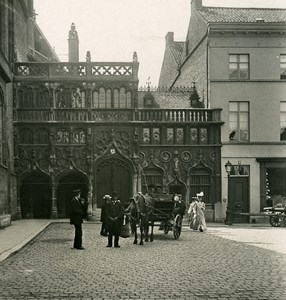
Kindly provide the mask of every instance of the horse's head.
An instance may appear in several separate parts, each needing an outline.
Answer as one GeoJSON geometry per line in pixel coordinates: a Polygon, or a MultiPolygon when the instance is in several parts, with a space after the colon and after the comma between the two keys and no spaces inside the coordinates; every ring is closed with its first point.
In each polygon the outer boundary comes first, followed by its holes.
{"type": "Polygon", "coordinates": [[[141,193],[136,193],[135,195],[134,193],[133,200],[134,198],[134,203],[139,213],[145,213],[146,211],[146,201],[144,195],[141,193]]]}

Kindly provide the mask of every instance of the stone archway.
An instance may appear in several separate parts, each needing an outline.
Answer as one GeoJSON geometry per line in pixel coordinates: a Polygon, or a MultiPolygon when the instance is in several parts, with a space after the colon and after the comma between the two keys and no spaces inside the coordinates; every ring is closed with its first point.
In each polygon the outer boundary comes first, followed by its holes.
{"type": "Polygon", "coordinates": [[[51,209],[51,188],[50,179],[48,175],[36,171],[30,174],[23,179],[20,190],[21,213],[23,218],[49,218],[51,209]]]}
{"type": "Polygon", "coordinates": [[[106,194],[110,194],[114,191],[117,191],[123,205],[128,201],[132,194],[133,183],[132,180],[132,168],[131,164],[127,161],[118,156],[110,156],[101,161],[96,165],[95,172],[95,193],[97,201],[97,207],[101,207],[103,203],[103,196],[106,194]]]}
{"type": "Polygon", "coordinates": [[[85,199],[86,207],[84,216],[86,219],[87,207],[88,182],[88,181],[86,176],[80,172],[72,171],[67,172],[58,179],[57,190],[57,210],[59,218],[70,218],[70,202],[73,196],[73,190],[77,189],[81,189],[81,198],[85,199]]]}

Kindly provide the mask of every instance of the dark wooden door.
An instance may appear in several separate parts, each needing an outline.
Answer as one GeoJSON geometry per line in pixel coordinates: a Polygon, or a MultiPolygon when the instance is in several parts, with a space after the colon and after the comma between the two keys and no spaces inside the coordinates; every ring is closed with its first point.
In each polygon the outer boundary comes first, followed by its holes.
{"type": "Polygon", "coordinates": [[[103,195],[107,194],[111,195],[113,191],[118,192],[120,200],[123,204],[130,199],[132,190],[132,180],[131,171],[129,166],[124,160],[114,158],[110,158],[105,160],[98,165],[96,172],[96,192],[97,206],[101,207],[103,203],[103,195]]]}
{"type": "Polygon", "coordinates": [[[239,214],[242,213],[249,213],[249,178],[247,177],[230,177],[229,179],[230,181],[229,186],[230,190],[229,199],[232,205],[233,217],[233,222],[236,223],[242,223],[249,222],[249,217],[241,215],[239,214]]]}

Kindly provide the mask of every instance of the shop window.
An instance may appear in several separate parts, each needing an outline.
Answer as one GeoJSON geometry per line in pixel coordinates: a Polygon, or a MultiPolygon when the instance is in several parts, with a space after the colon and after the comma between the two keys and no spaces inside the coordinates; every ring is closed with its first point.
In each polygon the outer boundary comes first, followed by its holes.
{"type": "Polygon", "coordinates": [[[281,141],[285,141],[286,139],[286,102],[280,102],[280,139],[281,141]]]}
{"type": "Polygon", "coordinates": [[[286,54],[282,54],[284,55],[280,55],[280,79],[286,79],[286,54]]]}
{"type": "Polygon", "coordinates": [[[229,55],[229,77],[230,79],[241,80],[249,79],[249,55],[247,54],[233,54],[229,55]]]}
{"type": "Polygon", "coordinates": [[[229,140],[232,141],[240,141],[242,142],[249,141],[249,103],[247,102],[229,102],[229,140]]]}

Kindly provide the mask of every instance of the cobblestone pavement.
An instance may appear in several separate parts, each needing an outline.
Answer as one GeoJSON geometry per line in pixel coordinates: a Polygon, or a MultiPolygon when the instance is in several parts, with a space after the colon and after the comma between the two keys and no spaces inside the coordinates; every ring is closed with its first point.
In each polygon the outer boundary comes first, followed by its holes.
{"type": "Polygon", "coordinates": [[[79,299],[83,300],[100,299],[201,299],[239,300],[246,299],[267,300],[286,300],[286,254],[223,238],[210,230],[206,233],[194,232],[184,227],[179,240],[174,240],[172,234],[165,235],[162,231],[155,230],[155,240],[151,243],[146,243],[142,246],[132,244],[134,238],[120,239],[121,248],[105,248],[107,239],[99,235],[100,224],[83,224],[85,252],[71,249],[74,231],[73,227],[66,223],[53,223],[32,241],[18,252],[0,263],[0,300],[65,299],[79,299]]]}

